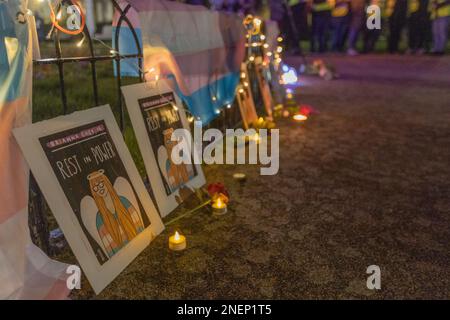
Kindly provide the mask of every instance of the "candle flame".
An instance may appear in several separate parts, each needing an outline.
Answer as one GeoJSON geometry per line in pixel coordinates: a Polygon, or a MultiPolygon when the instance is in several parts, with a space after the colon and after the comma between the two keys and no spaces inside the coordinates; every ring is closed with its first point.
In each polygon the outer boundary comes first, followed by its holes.
{"type": "Polygon", "coordinates": [[[255,141],[257,145],[258,144],[262,141],[260,140],[262,140],[259,134],[260,133],[255,133],[251,138],[251,140],[255,141]]]}
{"type": "Polygon", "coordinates": [[[180,233],[179,235],[178,231],[176,231],[174,236],[174,240],[177,241],[181,240],[180,239],[180,233]]]}
{"type": "Polygon", "coordinates": [[[309,118],[306,116],[301,114],[297,114],[293,116],[293,119],[297,121],[305,121],[309,118]]]}
{"type": "Polygon", "coordinates": [[[224,206],[224,204],[221,198],[219,197],[216,202],[216,206],[219,208],[225,207],[224,206]]]}

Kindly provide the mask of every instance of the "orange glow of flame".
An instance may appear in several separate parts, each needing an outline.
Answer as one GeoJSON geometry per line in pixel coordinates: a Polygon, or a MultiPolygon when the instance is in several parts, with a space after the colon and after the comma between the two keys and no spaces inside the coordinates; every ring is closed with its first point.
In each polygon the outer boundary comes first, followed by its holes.
{"type": "Polygon", "coordinates": [[[216,202],[215,204],[217,208],[223,208],[225,207],[225,203],[222,201],[221,197],[219,197],[216,202]]]}

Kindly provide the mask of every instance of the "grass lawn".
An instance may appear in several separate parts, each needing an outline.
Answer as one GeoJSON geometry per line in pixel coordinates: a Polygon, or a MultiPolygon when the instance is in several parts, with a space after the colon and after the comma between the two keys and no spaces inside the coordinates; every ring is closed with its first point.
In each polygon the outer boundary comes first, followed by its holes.
{"type": "MultiPolygon", "coordinates": [[[[33,122],[50,119],[63,114],[63,108],[60,88],[60,84],[57,65],[35,65],[34,71],[33,92],[33,122]]],[[[91,66],[89,62],[83,62],[79,63],[68,63],[64,65],[64,76],[68,107],[68,113],[93,107],[95,106],[91,66]]],[[[101,61],[96,63],[96,67],[99,101],[99,105],[109,104],[116,116],[117,121],[119,121],[118,94],[118,88],[113,72],[113,61],[101,61]]],[[[143,163],[130,121],[125,111],[125,121],[124,138],[131,153],[142,176],[146,176],[143,163]]],[[[86,44],[83,48],[78,48],[72,43],[62,43],[63,57],[89,56],[86,44]]],[[[46,58],[55,57],[55,50],[53,42],[45,42],[41,44],[41,57],[46,58]]],[[[108,54],[108,48],[100,44],[95,46],[95,53],[98,55],[104,55],[108,54]]],[[[139,82],[138,78],[123,78],[123,85],[131,84],[139,82]]],[[[123,108],[126,108],[123,103],[123,108]]]]}

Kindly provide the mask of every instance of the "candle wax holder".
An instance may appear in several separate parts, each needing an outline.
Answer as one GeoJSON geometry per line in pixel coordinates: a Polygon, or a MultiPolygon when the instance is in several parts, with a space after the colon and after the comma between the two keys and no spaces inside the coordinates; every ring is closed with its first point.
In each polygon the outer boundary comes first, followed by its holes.
{"type": "Polygon", "coordinates": [[[246,175],[243,173],[235,173],[234,175],[233,173],[233,177],[236,181],[240,182],[244,182],[246,179],[246,175]]]}
{"type": "Polygon", "coordinates": [[[212,204],[212,208],[213,212],[214,215],[219,216],[223,215],[227,213],[227,204],[220,200],[220,197],[219,200],[218,200],[212,204]]]}
{"type": "Polygon", "coordinates": [[[180,235],[177,231],[174,236],[169,237],[169,249],[173,251],[181,251],[185,249],[186,247],[186,237],[182,235],[180,235]]]}

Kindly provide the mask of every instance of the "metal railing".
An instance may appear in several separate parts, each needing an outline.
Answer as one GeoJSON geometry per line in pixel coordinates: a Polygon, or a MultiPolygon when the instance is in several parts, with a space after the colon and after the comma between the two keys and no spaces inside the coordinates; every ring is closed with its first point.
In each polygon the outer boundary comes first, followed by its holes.
{"type": "MultiPolygon", "coordinates": [[[[99,105],[99,96],[97,70],[96,67],[97,62],[106,61],[112,61],[116,71],[116,100],[114,104],[110,100],[110,105],[115,105],[118,113],[119,125],[123,133],[125,126],[125,111],[123,99],[121,91],[122,82],[121,69],[121,64],[124,59],[138,59],[138,78],[140,82],[144,81],[144,76],[142,71],[143,53],[137,33],[127,16],[127,14],[131,8],[129,4],[123,8],[114,0],[111,0],[112,4],[119,15],[115,29],[112,36],[114,40],[113,45],[114,52],[109,55],[95,55],[94,43],[89,31],[86,27],[82,30],[83,35],[87,41],[90,55],[78,57],[64,57],[62,54],[62,42],[60,31],[54,27],[51,34],[54,42],[56,57],[40,59],[33,61],[35,65],[57,65],[59,80],[59,88],[61,100],[61,114],[64,115],[69,111],[65,75],[65,65],[69,63],[89,63],[92,76],[93,107],[99,105]],[[136,53],[124,55],[120,54],[119,39],[121,28],[125,23],[132,34],[135,43],[136,53]]],[[[55,252],[50,244],[50,236],[47,215],[48,209],[45,201],[37,183],[32,175],[30,181],[29,223],[33,242],[39,246],[47,254],[51,255],[55,252]]],[[[241,122],[239,109],[234,101],[230,109],[226,109],[215,119],[207,126],[217,128],[223,131],[227,128],[239,126],[241,122]]],[[[65,6],[74,5],[73,1],[67,0],[63,0],[56,10],[58,11],[65,6]]]]}

